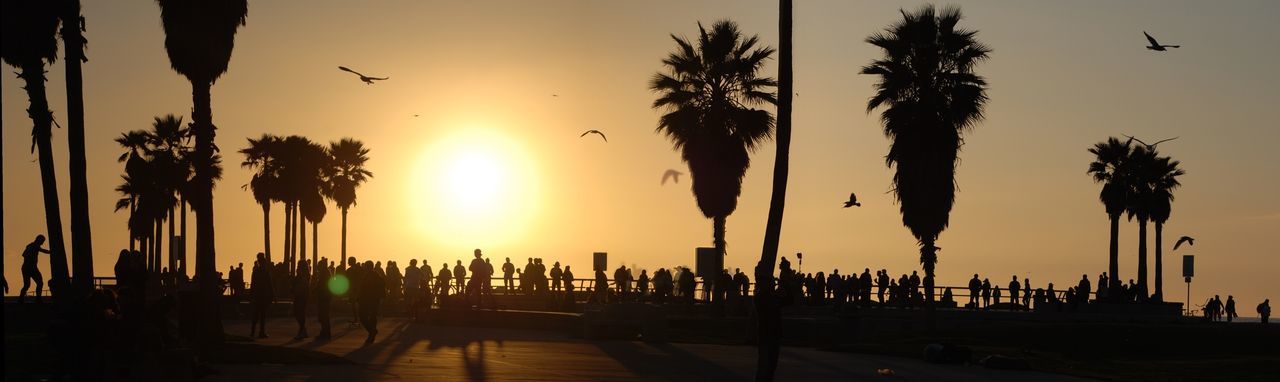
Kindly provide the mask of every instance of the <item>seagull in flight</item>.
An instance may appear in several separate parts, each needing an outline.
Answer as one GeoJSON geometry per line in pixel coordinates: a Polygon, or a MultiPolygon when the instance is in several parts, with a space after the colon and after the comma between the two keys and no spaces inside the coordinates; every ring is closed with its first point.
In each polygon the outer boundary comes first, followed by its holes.
{"type": "Polygon", "coordinates": [[[1143,33],[1151,45],[1145,47],[1148,49],[1155,51],[1166,51],[1166,48],[1180,48],[1180,45],[1163,45],[1159,43],[1156,39],[1146,32],[1144,31],[1143,33]]]}
{"type": "Polygon", "coordinates": [[[1184,242],[1191,246],[1195,245],[1194,244],[1194,238],[1187,236],[1182,236],[1182,237],[1178,239],[1174,246],[1174,250],[1177,250],[1184,242]]]}
{"type": "Polygon", "coordinates": [[[680,176],[684,174],[679,171],[673,169],[669,169],[664,172],[662,177],[661,184],[665,185],[668,179],[673,179],[674,183],[679,183],[680,176]]]}
{"type": "Polygon", "coordinates": [[[348,68],[343,66],[339,66],[338,68],[343,71],[349,72],[359,76],[361,81],[365,82],[366,84],[371,85],[374,83],[373,81],[387,80],[390,77],[382,77],[380,78],[367,76],[348,68]]]}
{"type": "Polygon", "coordinates": [[[857,206],[860,207],[861,205],[857,200],[856,195],[855,193],[851,193],[848,201],[844,202],[844,204],[843,208],[848,208],[853,206],[857,206]]]}
{"type": "Polygon", "coordinates": [[[600,136],[606,143],[608,142],[607,138],[604,133],[603,133],[598,130],[592,129],[593,130],[588,130],[584,132],[580,135],[580,138],[585,136],[589,134],[596,134],[600,136]]]}

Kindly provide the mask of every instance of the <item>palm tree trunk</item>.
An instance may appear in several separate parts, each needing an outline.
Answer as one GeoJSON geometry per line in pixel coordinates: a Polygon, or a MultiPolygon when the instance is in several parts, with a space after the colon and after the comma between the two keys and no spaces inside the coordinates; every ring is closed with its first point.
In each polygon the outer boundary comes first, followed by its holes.
{"type": "Polygon", "coordinates": [[[84,40],[81,31],[80,0],[62,1],[61,10],[62,27],[61,34],[64,44],[65,52],[63,61],[66,69],[67,131],[70,180],[70,208],[72,244],[72,259],[75,287],[79,292],[86,295],[92,290],[94,273],[89,211],[85,141],[82,63],[84,59],[84,40]]]}
{"type": "Polygon", "coordinates": [[[187,244],[190,240],[187,231],[186,217],[187,213],[188,205],[185,195],[180,192],[179,196],[181,201],[180,203],[181,207],[180,216],[180,231],[183,239],[181,251],[182,261],[179,274],[186,275],[188,258],[187,244]]]}
{"type": "Polygon", "coordinates": [[[715,216],[713,219],[713,244],[717,252],[723,257],[726,253],[726,241],[725,239],[726,223],[727,216],[715,216]]]}
{"type": "MultiPolygon", "coordinates": [[[[127,229],[129,237],[129,249],[131,252],[136,250],[136,244],[138,240],[136,240],[136,236],[132,229],[127,229]]],[[[136,213],[136,197],[131,196],[129,204],[130,220],[136,213]]]]}
{"type": "Polygon", "coordinates": [[[164,218],[154,219],[153,228],[155,239],[153,245],[153,253],[155,268],[154,272],[160,273],[163,267],[162,259],[163,253],[163,247],[164,239],[163,234],[164,218]]]}
{"type": "Polygon", "coordinates": [[[214,144],[215,128],[212,123],[210,91],[211,81],[205,80],[192,81],[193,95],[192,130],[195,137],[195,145],[192,161],[195,171],[192,181],[191,196],[193,209],[196,213],[196,276],[199,280],[199,288],[204,298],[203,310],[198,328],[204,343],[220,343],[223,339],[222,325],[219,310],[219,286],[220,282],[217,278],[214,217],[212,188],[218,164],[214,157],[214,144]]]}
{"type": "Polygon", "coordinates": [[[66,287],[69,282],[69,276],[67,260],[64,244],[56,176],[51,142],[52,128],[52,118],[47,99],[43,64],[38,59],[22,65],[20,77],[25,81],[25,86],[30,102],[28,113],[34,124],[33,131],[33,139],[37,149],[43,192],[46,227],[50,251],[51,293],[56,302],[66,301],[66,287]]]}
{"type": "Polygon", "coordinates": [[[1109,260],[1109,274],[1108,289],[1109,299],[1114,299],[1116,295],[1115,292],[1119,290],[1121,284],[1118,277],[1118,246],[1119,226],[1120,214],[1115,214],[1110,216],[1110,231],[1109,260]]]}
{"type": "Polygon", "coordinates": [[[1147,298],[1147,225],[1147,219],[1139,219],[1139,239],[1140,241],[1139,246],[1138,273],[1137,279],[1138,297],[1139,301],[1145,301],[1147,298]]]}
{"type": "Polygon", "coordinates": [[[347,244],[347,214],[348,210],[347,207],[341,207],[341,212],[341,264],[346,264],[347,260],[346,248],[347,244]]]}
{"type": "Polygon", "coordinates": [[[269,220],[270,212],[270,202],[262,204],[264,224],[264,253],[268,262],[272,262],[270,239],[270,218],[269,220]]]}
{"type": "Polygon", "coordinates": [[[925,308],[927,323],[930,330],[935,328],[934,313],[935,309],[934,300],[934,279],[936,263],[937,263],[935,240],[930,238],[923,241],[921,251],[922,256],[921,261],[925,276],[923,282],[925,293],[925,308]]]}
{"type": "MultiPolygon", "coordinates": [[[[306,256],[306,219],[299,217],[295,219],[297,219],[297,227],[300,234],[299,237],[300,248],[299,257],[295,258],[295,262],[294,266],[296,269],[297,263],[301,263],[305,262],[306,256]]],[[[294,214],[299,216],[301,215],[296,213],[294,214]]]]}
{"type": "Polygon", "coordinates": [[[170,206],[168,213],[168,232],[169,246],[168,250],[169,254],[169,258],[168,265],[170,272],[176,275],[177,269],[177,260],[175,256],[175,238],[176,234],[175,229],[175,217],[177,206],[170,206]]]}
{"type": "Polygon", "coordinates": [[[781,327],[780,322],[780,307],[773,292],[774,275],[784,213],[789,170],[789,151],[791,136],[791,118],[793,87],[792,63],[792,0],[781,0],[779,6],[779,80],[775,138],[777,143],[772,190],[762,253],[755,270],[757,285],[755,292],[755,304],[757,312],[757,335],[758,345],[756,381],[772,381],[775,375],[780,352],[781,327]]]}
{"type": "Polygon", "coordinates": [[[314,268],[318,263],[318,222],[312,222],[312,233],[313,231],[312,240],[312,262],[311,264],[314,268]]]}
{"type": "Polygon", "coordinates": [[[1152,296],[1153,300],[1159,302],[1163,302],[1162,285],[1162,278],[1163,274],[1162,269],[1162,230],[1163,222],[1158,220],[1155,223],[1155,267],[1154,292],[1152,296]]]}

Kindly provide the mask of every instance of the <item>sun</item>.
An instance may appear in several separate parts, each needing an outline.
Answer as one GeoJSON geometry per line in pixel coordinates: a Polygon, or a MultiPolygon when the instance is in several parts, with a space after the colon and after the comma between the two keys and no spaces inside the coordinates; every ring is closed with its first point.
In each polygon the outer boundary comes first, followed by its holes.
{"type": "Polygon", "coordinates": [[[465,128],[433,141],[425,149],[417,166],[418,182],[408,196],[417,207],[414,216],[419,229],[438,243],[453,246],[477,246],[494,245],[522,238],[527,232],[538,205],[538,188],[535,165],[520,142],[496,129],[476,128],[465,128]]]}

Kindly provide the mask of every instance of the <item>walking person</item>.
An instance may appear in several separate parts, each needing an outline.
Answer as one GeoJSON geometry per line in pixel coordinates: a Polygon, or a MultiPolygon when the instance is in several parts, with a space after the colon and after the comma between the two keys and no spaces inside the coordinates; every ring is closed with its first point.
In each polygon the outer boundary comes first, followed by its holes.
{"type": "Polygon", "coordinates": [[[358,300],[360,320],[368,334],[365,344],[371,344],[375,339],[378,332],[377,327],[378,312],[382,301],[386,294],[386,283],[384,277],[374,270],[374,264],[371,260],[364,263],[364,272],[358,300]]]}
{"type": "Polygon", "coordinates": [[[303,261],[298,263],[293,278],[292,292],[293,300],[293,305],[292,305],[294,317],[298,325],[298,331],[294,338],[296,340],[306,339],[308,336],[305,323],[308,300],[309,295],[311,294],[312,288],[307,262],[303,261]]]}
{"type": "Polygon", "coordinates": [[[317,340],[328,340],[331,336],[331,331],[330,308],[332,297],[332,293],[328,287],[328,283],[331,277],[327,259],[322,259],[315,272],[312,286],[317,314],[321,329],[320,333],[316,337],[317,340]]]}
{"type": "Polygon", "coordinates": [[[1229,295],[1227,300],[1225,304],[1225,310],[1226,320],[1228,323],[1232,322],[1234,318],[1238,317],[1236,310],[1236,303],[1232,295],[1229,295]]]}

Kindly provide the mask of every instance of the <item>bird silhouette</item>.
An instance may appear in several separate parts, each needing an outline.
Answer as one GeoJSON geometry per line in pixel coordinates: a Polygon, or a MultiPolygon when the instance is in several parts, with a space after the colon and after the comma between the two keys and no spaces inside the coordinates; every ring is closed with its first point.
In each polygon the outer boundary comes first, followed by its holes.
{"type": "Polygon", "coordinates": [[[856,206],[860,207],[861,205],[857,200],[856,195],[855,193],[851,193],[849,197],[849,200],[845,202],[843,208],[848,208],[852,206],[856,206]]]}
{"type": "Polygon", "coordinates": [[[348,68],[343,66],[339,66],[338,68],[343,71],[349,72],[359,76],[360,80],[364,82],[369,85],[372,85],[374,81],[386,80],[390,77],[373,77],[367,76],[348,68]]]}
{"type": "Polygon", "coordinates": [[[1156,39],[1146,32],[1144,31],[1143,33],[1150,43],[1152,45],[1146,46],[1147,49],[1155,51],[1166,51],[1166,48],[1180,48],[1180,45],[1163,45],[1159,43],[1156,39]]]}
{"type": "Polygon", "coordinates": [[[580,135],[580,138],[585,136],[589,134],[596,134],[600,136],[605,142],[608,142],[607,138],[604,133],[603,133],[598,130],[592,129],[593,130],[588,130],[584,132],[580,135]]]}
{"type": "Polygon", "coordinates": [[[684,174],[679,171],[673,169],[669,169],[664,172],[662,177],[661,184],[665,185],[668,179],[673,179],[674,183],[679,183],[679,177],[684,174]]]}
{"type": "Polygon", "coordinates": [[[1178,239],[1174,246],[1174,250],[1177,250],[1184,242],[1191,246],[1195,245],[1194,244],[1194,238],[1187,236],[1182,236],[1182,237],[1178,239]]]}

